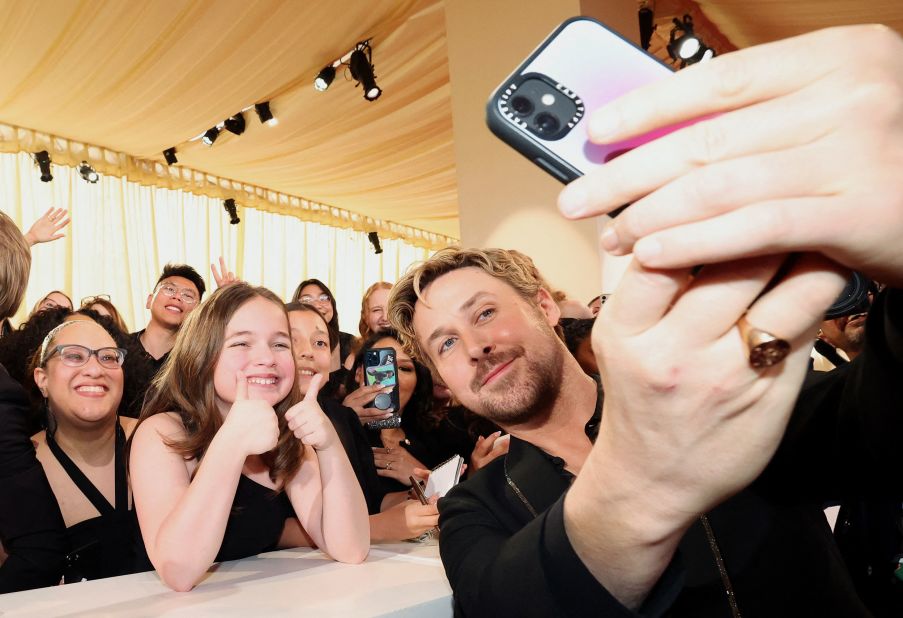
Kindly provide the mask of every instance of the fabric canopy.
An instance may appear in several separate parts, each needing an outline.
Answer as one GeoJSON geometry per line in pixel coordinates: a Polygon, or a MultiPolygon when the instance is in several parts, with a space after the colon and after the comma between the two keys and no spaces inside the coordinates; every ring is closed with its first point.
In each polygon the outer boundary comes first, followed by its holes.
{"type": "MultiPolygon", "coordinates": [[[[439,247],[460,238],[446,40],[444,0],[154,0],[146,3],[117,0],[0,0],[0,136],[0,152],[50,150],[55,162],[73,165],[85,158],[102,172],[146,184],[183,189],[213,197],[235,197],[239,204],[363,231],[373,229],[424,247],[439,247]],[[373,59],[383,97],[368,103],[342,68],[327,92],[316,92],[311,83],[321,68],[348,53],[357,42],[372,37],[373,59]],[[279,126],[261,126],[252,110],[246,114],[247,131],[239,136],[223,132],[212,148],[192,139],[247,106],[270,100],[279,126]],[[166,167],[162,150],[176,146],[179,165],[166,167]]],[[[659,24],[652,51],[662,57],[673,17],[691,13],[700,33],[719,53],[831,25],[880,21],[903,33],[903,2],[892,0],[647,0],[659,24]]]]}
{"type": "MultiPolygon", "coordinates": [[[[366,2],[212,0],[133,2],[110,0],[26,2],[0,1],[5,18],[0,26],[0,122],[159,163],[155,166],[132,162],[124,171],[138,181],[177,187],[185,174],[198,189],[197,176],[178,171],[182,167],[389,221],[457,238],[457,206],[443,3],[435,0],[373,0],[366,2]],[[311,84],[321,68],[349,52],[358,41],[371,37],[377,80],[384,93],[378,101],[368,103],[340,69],[329,91],[317,93],[311,84]],[[252,110],[245,114],[247,129],[240,137],[224,132],[212,147],[189,140],[251,104],[270,100],[278,126],[261,126],[252,110]],[[169,169],[163,163],[162,150],[176,145],[180,165],[169,169]]],[[[21,142],[11,148],[8,129],[3,136],[6,150],[23,149],[21,142]]]]}

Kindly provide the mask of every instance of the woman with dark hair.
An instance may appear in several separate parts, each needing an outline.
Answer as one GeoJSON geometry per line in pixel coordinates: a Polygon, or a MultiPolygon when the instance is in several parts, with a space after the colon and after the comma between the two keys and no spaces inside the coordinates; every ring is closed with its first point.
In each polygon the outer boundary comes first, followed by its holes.
{"type": "Polygon", "coordinates": [[[53,307],[38,312],[0,341],[0,364],[7,368],[9,375],[24,387],[31,405],[27,419],[27,427],[30,435],[44,428],[46,415],[42,411],[43,398],[36,387],[29,364],[34,354],[40,347],[47,334],[53,329],[66,320],[81,316],[98,323],[112,335],[118,347],[129,349],[129,340],[125,333],[121,332],[111,318],[90,309],[81,309],[74,312],[64,307],[53,307]]]}
{"type": "MultiPolygon", "coordinates": [[[[371,446],[355,412],[329,397],[325,397],[320,394],[319,401],[324,411],[334,426],[345,449],[366,498],[370,525],[370,538],[373,543],[398,541],[418,537],[434,527],[438,521],[438,509],[434,500],[425,505],[416,500],[407,499],[407,491],[399,495],[387,495],[378,476],[371,446]]],[[[328,374],[330,361],[330,340],[333,336],[322,315],[311,306],[300,303],[291,303],[285,306],[288,312],[299,383],[302,391],[306,392],[314,375],[319,374],[324,376],[328,374]]]]}
{"type": "Polygon", "coordinates": [[[323,378],[314,375],[303,399],[300,394],[287,314],[281,300],[267,289],[236,282],[219,289],[190,315],[179,331],[172,353],[152,385],[131,444],[130,469],[136,509],[147,557],[167,585],[182,592],[194,587],[213,562],[237,559],[282,547],[314,544],[335,559],[350,563],[363,561],[370,547],[365,499],[336,432],[315,399],[323,378]]]}
{"type": "Polygon", "coordinates": [[[372,335],[363,342],[352,369],[352,375],[356,382],[350,386],[343,404],[357,412],[363,423],[390,417],[390,413],[366,407],[382,389],[364,386],[352,391],[354,387],[363,382],[363,361],[365,351],[369,349],[390,347],[395,349],[398,375],[400,427],[375,430],[367,428],[367,434],[373,449],[375,462],[387,492],[396,492],[410,487],[409,476],[413,475],[414,468],[426,469],[434,467],[453,454],[441,442],[441,438],[429,429],[428,415],[432,407],[432,378],[427,368],[412,359],[402,348],[395,329],[388,329],[372,335]]]}
{"type": "Polygon", "coordinates": [[[33,436],[37,457],[45,472],[65,522],[68,545],[65,568],[60,571],[64,584],[132,573],[134,566],[134,548],[135,525],[131,509],[124,457],[125,442],[137,421],[127,418],[119,419],[117,412],[123,390],[122,363],[127,352],[115,344],[113,325],[103,326],[84,316],[73,314],[48,333],[30,363],[33,379],[43,398],[44,429],[33,436]]]}
{"type": "Polygon", "coordinates": [[[326,321],[339,335],[339,342],[333,351],[331,371],[335,371],[342,367],[353,353],[354,335],[340,331],[335,298],[327,286],[318,279],[313,278],[302,281],[297,287],[292,298],[292,302],[300,302],[314,306],[324,317],[326,321]]]}

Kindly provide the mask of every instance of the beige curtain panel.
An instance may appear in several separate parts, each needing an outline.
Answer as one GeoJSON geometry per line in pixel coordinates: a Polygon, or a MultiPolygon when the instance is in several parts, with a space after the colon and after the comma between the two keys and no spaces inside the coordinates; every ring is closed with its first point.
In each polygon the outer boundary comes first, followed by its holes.
{"type": "Polygon", "coordinates": [[[19,324],[35,304],[52,290],[62,290],[77,304],[84,297],[107,293],[133,331],[145,327],[150,315],[144,306],[165,262],[189,263],[205,278],[209,291],[215,288],[209,266],[222,254],[235,274],[252,284],[266,286],[287,300],[301,280],[313,277],[323,280],[336,296],[341,329],[356,335],[362,295],[373,281],[395,281],[411,263],[427,259],[429,250],[398,240],[383,240],[383,254],[375,255],[365,233],[302,221],[295,217],[239,207],[240,225],[230,225],[221,200],[182,191],[142,185],[120,178],[102,175],[97,184],[87,184],[72,167],[53,165],[54,182],[42,183],[29,154],[0,154],[0,209],[14,219],[24,231],[51,206],[69,209],[72,220],[62,239],[32,247],[32,269],[25,300],[12,322],[19,324]]]}

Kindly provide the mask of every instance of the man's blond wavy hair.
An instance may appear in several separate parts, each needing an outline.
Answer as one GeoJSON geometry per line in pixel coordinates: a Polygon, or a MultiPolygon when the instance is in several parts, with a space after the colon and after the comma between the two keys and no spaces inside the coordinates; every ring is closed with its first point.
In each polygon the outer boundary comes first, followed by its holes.
{"type": "Polygon", "coordinates": [[[405,351],[414,358],[433,369],[433,364],[418,343],[413,327],[416,301],[422,300],[422,291],[434,281],[443,275],[458,269],[471,267],[479,269],[511,286],[520,296],[532,304],[536,304],[536,296],[541,288],[550,289],[530,257],[517,251],[494,248],[488,249],[464,249],[449,247],[437,252],[427,260],[413,266],[393,287],[388,302],[388,320],[398,332],[405,351]]]}

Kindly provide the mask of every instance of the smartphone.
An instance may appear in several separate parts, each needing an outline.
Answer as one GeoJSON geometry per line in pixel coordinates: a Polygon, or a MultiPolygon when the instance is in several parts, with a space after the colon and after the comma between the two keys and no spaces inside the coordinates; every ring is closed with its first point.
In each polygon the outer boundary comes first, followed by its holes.
{"type": "Polygon", "coordinates": [[[395,428],[400,426],[398,374],[395,348],[372,348],[365,350],[363,372],[365,385],[370,386],[378,384],[384,387],[393,387],[389,393],[381,392],[377,394],[373,401],[365,406],[382,410],[393,410],[391,418],[368,422],[367,426],[373,429],[395,428]]]}
{"type": "Polygon", "coordinates": [[[561,23],[492,94],[487,106],[487,124],[494,134],[561,182],[568,183],[629,150],[695,121],[667,127],[617,143],[599,145],[588,142],[585,121],[588,114],[606,103],[635,88],[666,77],[673,72],[671,68],[599,22],[585,17],[576,17],[561,23]]]}

